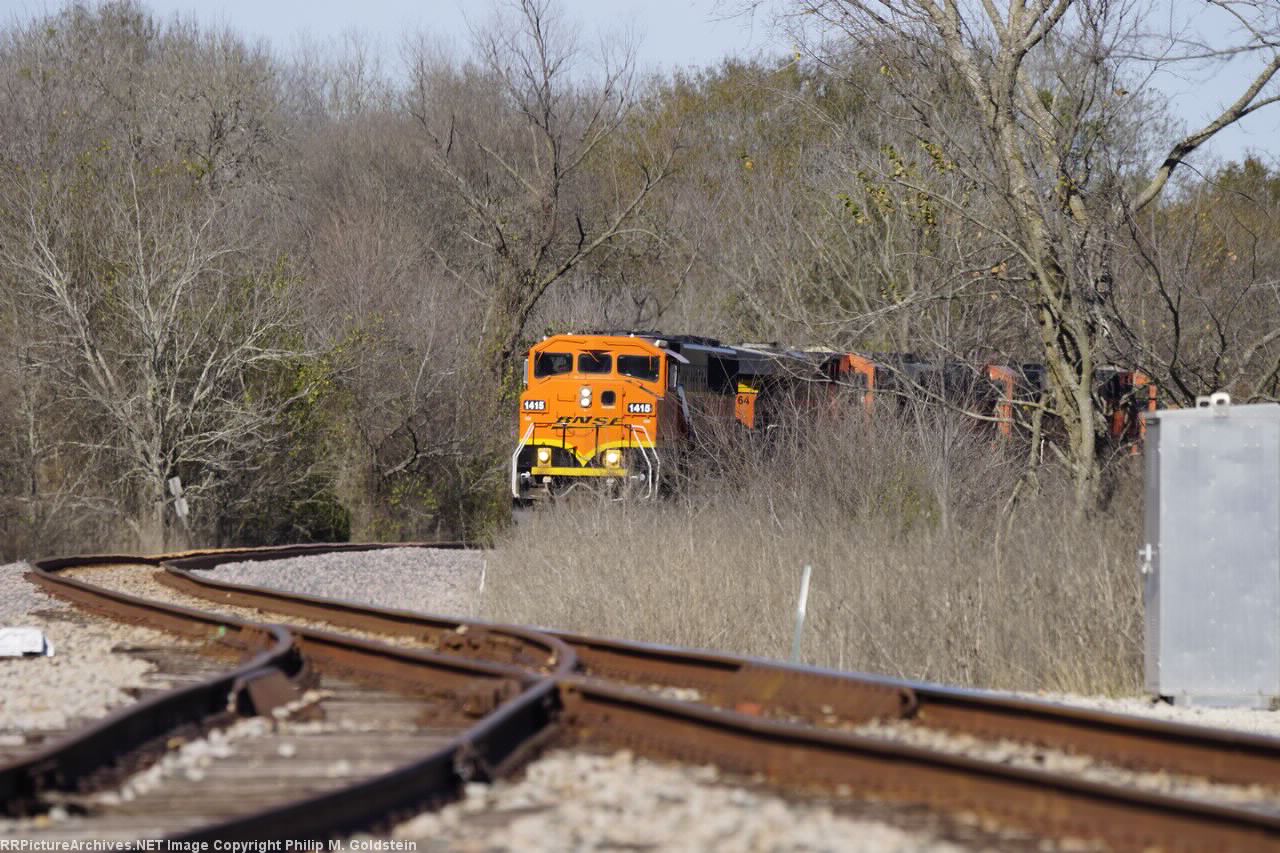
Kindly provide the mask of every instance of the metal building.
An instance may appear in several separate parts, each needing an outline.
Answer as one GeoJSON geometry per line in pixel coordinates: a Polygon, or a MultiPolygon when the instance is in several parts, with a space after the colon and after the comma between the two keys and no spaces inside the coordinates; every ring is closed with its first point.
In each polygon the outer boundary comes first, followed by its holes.
{"type": "Polygon", "coordinates": [[[1139,552],[1144,582],[1146,689],[1179,704],[1274,706],[1280,696],[1280,404],[1232,405],[1226,393],[1200,399],[1196,409],[1160,411],[1147,416],[1145,543],[1139,552]]]}

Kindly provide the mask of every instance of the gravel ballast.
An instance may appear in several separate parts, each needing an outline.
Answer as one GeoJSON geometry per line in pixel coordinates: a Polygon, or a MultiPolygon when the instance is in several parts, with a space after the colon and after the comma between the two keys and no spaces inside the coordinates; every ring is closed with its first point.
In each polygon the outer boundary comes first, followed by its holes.
{"type": "Polygon", "coordinates": [[[168,687],[166,680],[147,677],[157,668],[147,661],[112,650],[118,647],[163,646],[175,642],[171,635],[90,616],[42,592],[22,577],[31,567],[21,562],[0,566],[0,625],[38,627],[55,647],[52,657],[0,658],[0,739],[13,746],[28,733],[61,730],[97,717],[133,701],[129,688],[168,687]]]}
{"type": "MultiPolygon", "coordinates": [[[[448,849],[590,849],[617,844],[669,849],[749,849],[816,850],[943,849],[942,842],[874,821],[860,821],[787,802],[713,782],[703,769],[657,765],[624,756],[620,758],[555,754],[532,766],[527,782],[472,787],[465,801],[421,817],[396,831],[404,837],[448,839],[448,849]],[[741,832],[729,832],[722,837],[699,835],[699,822],[688,816],[689,826],[669,834],[659,828],[669,822],[680,827],[686,818],[681,810],[669,804],[684,799],[705,811],[704,824],[742,824],[741,832]],[[768,817],[775,807],[791,817],[776,826],[768,817]],[[860,841],[832,845],[831,838],[873,839],[864,847],[860,841]],[[801,828],[813,822],[827,830],[811,836],[801,828]],[[649,806],[652,790],[668,791],[657,798],[663,808],[649,806]],[[559,792],[559,797],[536,793],[545,787],[559,792]],[[797,835],[788,835],[777,826],[787,826],[797,835]],[[617,791],[631,792],[624,803],[617,791]]],[[[471,584],[459,583],[468,568],[459,564],[460,552],[427,550],[418,557],[410,550],[327,555],[221,567],[214,576],[328,597],[350,598],[378,605],[442,612],[438,602],[462,600],[458,613],[482,612],[477,554],[471,554],[471,584]],[[440,559],[439,586],[432,566],[440,559]]],[[[1050,753],[1016,744],[984,742],[918,728],[885,726],[864,734],[913,740],[930,747],[1009,764],[1054,768],[1078,776],[1201,798],[1270,808],[1273,792],[1210,785],[1202,781],[1166,778],[1160,774],[1139,774],[1091,762],[1088,758],[1050,753]]],[[[1039,700],[1202,725],[1280,736],[1280,714],[1256,710],[1174,707],[1139,697],[1119,699],[1039,694],[1039,700]]]]}
{"type": "Polygon", "coordinates": [[[478,613],[485,558],[481,551],[422,548],[394,548],[365,552],[343,552],[267,561],[251,561],[222,564],[207,574],[214,579],[235,583],[272,587],[292,592],[340,599],[387,608],[394,608],[452,617],[471,617],[478,613]]]}
{"type": "Polygon", "coordinates": [[[1236,730],[1272,737],[1280,737],[1280,712],[1262,709],[1174,705],[1145,696],[1129,697],[1090,697],[1061,694],[1038,694],[1031,697],[1043,701],[1115,713],[1139,716],[1193,725],[1236,730]]]}
{"type": "Polygon", "coordinates": [[[51,597],[25,579],[24,575],[31,571],[31,566],[24,561],[0,565],[0,590],[4,591],[0,598],[0,625],[11,626],[19,625],[31,614],[38,611],[70,610],[70,604],[51,597]]]}
{"type": "Polygon", "coordinates": [[[804,851],[934,851],[946,853],[968,849],[948,842],[926,831],[902,829],[885,823],[840,815],[827,806],[794,803],[754,790],[720,783],[717,768],[660,764],[640,759],[625,750],[609,755],[567,752],[552,753],[532,764],[518,781],[468,785],[463,800],[406,822],[391,830],[393,838],[418,840],[421,850],[530,851],[650,850],[661,851],[773,851],[789,853],[804,851]]]}

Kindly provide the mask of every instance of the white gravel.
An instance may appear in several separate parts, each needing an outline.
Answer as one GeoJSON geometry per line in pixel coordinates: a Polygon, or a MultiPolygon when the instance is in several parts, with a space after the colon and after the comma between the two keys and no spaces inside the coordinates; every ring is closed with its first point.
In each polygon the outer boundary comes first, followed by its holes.
{"type": "MultiPolygon", "coordinates": [[[[481,812],[502,816],[507,810],[500,785],[491,790],[478,785],[464,803],[418,819],[415,832],[427,837],[439,830],[462,846],[475,845],[476,849],[519,849],[546,829],[538,821],[562,822],[570,835],[546,835],[551,841],[542,848],[592,849],[627,838],[626,844],[657,844],[658,849],[685,849],[677,834],[653,841],[649,824],[663,822],[652,815],[610,823],[593,836],[581,826],[596,826],[574,810],[589,807],[560,802],[588,776],[599,789],[597,795],[608,800],[613,789],[629,790],[638,798],[645,799],[650,786],[645,780],[652,771],[674,786],[681,779],[693,791],[705,782],[681,767],[656,768],[644,762],[599,762],[598,758],[576,757],[571,761],[588,762],[588,766],[566,765],[567,758],[557,758],[533,776],[557,793],[523,817],[520,805],[505,830],[492,830],[493,820],[481,821],[487,834],[467,828],[466,816],[481,812]],[[539,826],[525,835],[517,834],[520,826],[539,826]]],[[[394,551],[301,558],[264,564],[242,564],[248,571],[235,577],[245,583],[261,583],[309,593],[409,608],[398,590],[415,589],[421,610],[435,610],[429,604],[457,591],[459,552],[429,552],[420,563],[394,551]],[[440,565],[440,586],[425,565],[440,565]]],[[[1275,808],[1276,793],[1263,790],[1211,785],[1199,780],[1156,774],[1139,774],[1097,764],[1087,758],[1043,751],[1024,744],[983,742],[911,726],[870,726],[863,734],[911,739],[921,744],[1013,765],[1054,768],[1071,774],[1154,790],[1264,808],[1275,808]]],[[[1144,698],[1101,698],[1038,694],[1028,698],[1121,713],[1280,736],[1280,713],[1232,708],[1173,707],[1144,698]]],[[[775,847],[761,839],[769,838],[767,829],[756,827],[734,837],[725,849],[895,849],[896,841],[877,840],[865,847],[806,847],[810,840],[797,839],[795,847],[775,847]]],[[[618,804],[595,803],[595,812],[613,816],[618,804]]],[[[695,834],[687,850],[715,843],[695,834]]],[[[906,847],[933,847],[932,841],[902,840],[906,847]]],[[[719,809],[716,796],[697,800],[707,809],[719,809]]],[[[795,826],[808,820],[808,811],[797,807],[795,826]]],[[[472,596],[465,613],[478,612],[479,596],[472,596]]],[[[511,795],[520,803],[527,793],[511,795]]]]}
{"type": "Polygon", "coordinates": [[[87,616],[59,600],[51,598],[24,579],[23,574],[31,569],[25,562],[0,565],[0,624],[8,626],[32,626],[43,630],[56,649],[53,657],[0,658],[0,738],[13,745],[32,732],[62,730],[134,701],[125,689],[137,687],[167,687],[167,681],[148,677],[156,668],[150,663],[112,650],[119,646],[165,645],[173,642],[170,635],[87,616]]]}
{"type": "Polygon", "coordinates": [[[979,739],[970,735],[928,728],[907,722],[876,722],[857,727],[853,734],[908,744],[927,749],[976,758],[997,764],[1070,776],[1101,783],[1192,799],[1214,801],[1229,805],[1237,805],[1275,812],[1280,801],[1276,791],[1257,786],[1244,786],[1212,783],[1203,778],[1161,772],[1142,772],[1101,762],[1092,756],[1066,753],[1016,741],[979,739]]]}
{"type": "MultiPolygon", "coordinates": [[[[167,603],[222,616],[228,616],[252,622],[282,623],[294,626],[333,630],[333,623],[281,615],[272,611],[249,607],[228,605],[200,597],[187,595],[159,582],[155,577],[160,573],[154,566],[138,564],[96,567],[70,570],[73,577],[101,587],[152,601],[167,603]]],[[[428,640],[342,628],[343,635],[365,638],[406,647],[436,649],[436,645],[428,640]]]]}
{"type": "Polygon", "coordinates": [[[208,573],[212,578],[230,582],[271,587],[293,592],[347,600],[371,605],[462,618],[478,614],[485,557],[480,551],[421,548],[396,548],[365,552],[344,552],[266,561],[252,561],[224,564],[208,573]]]}
{"type": "Polygon", "coordinates": [[[1187,724],[1240,731],[1280,738],[1280,712],[1262,709],[1205,707],[1174,705],[1148,697],[1096,697],[1060,694],[1030,694],[1027,698],[1071,706],[1158,719],[1187,724]]]}
{"type": "Polygon", "coordinates": [[[11,626],[20,624],[25,617],[38,610],[63,610],[70,609],[70,604],[51,597],[25,579],[24,574],[32,570],[27,562],[16,562],[0,566],[0,589],[3,593],[0,597],[0,625],[11,626]]]}
{"type": "Polygon", "coordinates": [[[394,827],[392,837],[417,840],[424,850],[531,851],[653,850],[658,851],[770,851],[777,853],[808,851],[934,851],[950,853],[967,849],[924,832],[836,814],[828,806],[791,803],[771,795],[720,783],[716,768],[659,764],[641,759],[624,750],[609,756],[570,752],[554,752],[531,764],[518,781],[468,785],[463,800],[394,827]]]}

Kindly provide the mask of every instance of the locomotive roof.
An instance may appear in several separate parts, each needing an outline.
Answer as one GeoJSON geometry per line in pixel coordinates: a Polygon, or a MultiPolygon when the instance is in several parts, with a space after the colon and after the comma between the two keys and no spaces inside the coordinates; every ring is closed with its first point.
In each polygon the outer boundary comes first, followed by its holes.
{"type": "Polygon", "coordinates": [[[709,337],[684,334],[668,334],[653,330],[593,330],[582,334],[590,335],[643,338],[655,342],[662,339],[670,344],[688,345],[715,348],[722,348],[726,346],[717,339],[709,337]]]}
{"type": "Polygon", "coordinates": [[[622,333],[589,331],[591,332],[570,332],[558,333],[544,336],[532,346],[539,348],[543,348],[558,341],[588,342],[592,339],[611,339],[615,345],[622,340],[629,339],[639,344],[647,345],[651,347],[655,345],[656,340],[646,335],[630,335],[622,333]]]}
{"type": "Polygon", "coordinates": [[[738,361],[737,373],[761,376],[779,373],[793,373],[798,370],[821,369],[823,363],[837,353],[833,351],[789,349],[777,343],[728,345],[713,337],[683,334],[669,334],[654,330],[627,330],[610,329],[553,335],[545,339],[588,337],[636,338],[656,345],[660,342],[667,351],[681,361],[688,361],[682,353],[703,353],[712,356],[738,361]]]}

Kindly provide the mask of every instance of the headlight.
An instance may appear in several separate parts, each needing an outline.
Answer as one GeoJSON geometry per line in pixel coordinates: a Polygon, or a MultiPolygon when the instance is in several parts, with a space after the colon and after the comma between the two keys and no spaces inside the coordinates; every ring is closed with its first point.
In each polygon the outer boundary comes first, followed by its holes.
{"type": "Polygon", "coordinates": [[[546,465],[550,464],[552,457],[552,450],[548,447],[539,447],[536,452],[536,458],[539,465],[546,465]]]}
{"type": "Polygon", "coordinates": [[[591,405],[591,398],[592,394],[590,386],[582,386],[580,390],[580,405],[585,408],[592,406],[591,405]]]}
{"type": "Polygon", "coordinates": [[[607,467],[618,467],[621,463],[622,454],[620,450],[616,449],[609,449],[604,452],[604,462],[607,467]]]}

